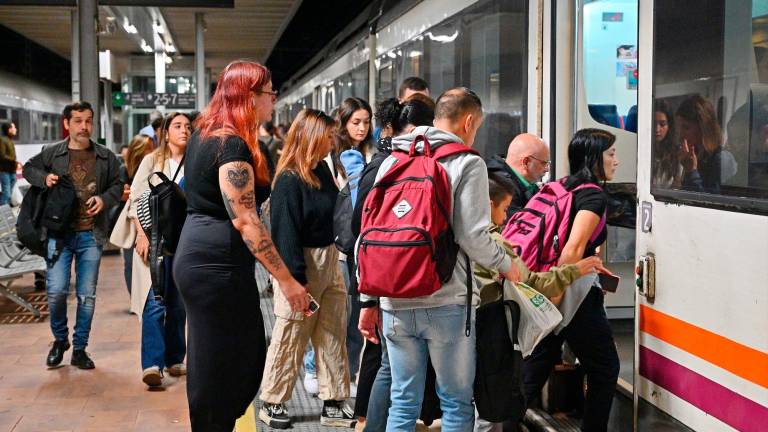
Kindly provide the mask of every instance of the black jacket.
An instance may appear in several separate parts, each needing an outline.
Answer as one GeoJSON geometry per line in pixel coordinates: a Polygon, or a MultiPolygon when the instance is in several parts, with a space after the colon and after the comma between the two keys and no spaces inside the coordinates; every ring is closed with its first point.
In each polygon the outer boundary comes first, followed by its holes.
{"type": "MultiPolygon", "coordinates": [[[[123,190],[123,182],[120,177],[120,161],[113,152],[101,145],[91,142],[96,154],[96,173],[97,187],[96,194],[103,200],[104,208],[96,217],[94,223],[94,237],[97,243],[103,246],[109,238],[109,221],[108,214],[110,209],[119,203],[123,190]]],[[[45,178],[51,173],[61,176],[67,174],[69,169],[69,151],[68,147],[69,139],[46,146],[42,151],[27,162],[23,168],[23,177],[32,185],[42,188],[46,188],[45,178]]]]}
{"type": "Polygon", "coordinates": [[[515,188],[512,201],[507,211],[507,220],[515,213],[524,208],[535,192],[530,191],[520,181],[517,175],[501,156],[496,155],[486,161],[487,167],[489,174],[493,173],[509,179],[515,188]]]}

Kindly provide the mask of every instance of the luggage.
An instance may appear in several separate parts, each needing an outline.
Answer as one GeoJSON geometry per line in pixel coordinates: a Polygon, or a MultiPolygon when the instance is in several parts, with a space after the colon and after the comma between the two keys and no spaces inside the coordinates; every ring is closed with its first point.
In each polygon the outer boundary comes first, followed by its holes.
{"type": "Polygon", "coordinates": [[[429,295],[435,292],[452,277],[459,249],[455,242],[451,227],[452,191],[448,175],[439,163],[439,159],[463,153],[477,153],[463,144],[455,143],[445,144],[432,151],[426,137],[422,135],[415,138],[408,153],[396,151],[391,154],[399,160],[375,184],[365,200],[362,216],[361,233],[356,248],[360,284],[359,292],[374,296],[394,298],[411,298],[429,295]],[[416,153],[416,146],[419,141],[424,142],[424,154],[416,153]]]}
{"type": "MultiPolygon", "coordinates": [[[[565,179],[545,184],[530,200],[525,208],[512,215],[502,233],[503,238],[514,245],[517,253],[532,272],[543,272],[556,265],[567,240],[568,230],[571,224],[571,213],[573,202],[573,196],[576,191],[588,188],[602,189],[597,185],[590,183],[583,184],[569,191],[564,186],[565,179]]],[[[594,242],[606,224],[604,214],[598,226],[593,233],[589,243],[594,242]]]]}

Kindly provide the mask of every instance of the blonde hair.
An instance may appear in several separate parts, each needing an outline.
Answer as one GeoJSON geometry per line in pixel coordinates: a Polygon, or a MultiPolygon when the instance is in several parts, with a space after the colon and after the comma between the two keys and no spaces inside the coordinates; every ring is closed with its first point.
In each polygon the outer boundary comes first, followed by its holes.
{"type": "Polygon", "coordinates": [[[143,134],[134,136],[128,146],[128,155],[125,161],[127,171],[130,178],[134,176],[141,162],[148,152],[148,149],[152,149],[154,142],[151,137],[143,134]]]}
{"type": "Polygon", "coordinates": [[[323,150],[328,131],[336,128],[336,122],[322,111],[311,109],[304,109],[298,115],[292,124],[286,136],[281,157],[276,168],[275,181],[283,171],[293,172],[305,183],[316,189],[320,189],[320,180],[312,171],[314,166],[324,158],[323,150]]]}

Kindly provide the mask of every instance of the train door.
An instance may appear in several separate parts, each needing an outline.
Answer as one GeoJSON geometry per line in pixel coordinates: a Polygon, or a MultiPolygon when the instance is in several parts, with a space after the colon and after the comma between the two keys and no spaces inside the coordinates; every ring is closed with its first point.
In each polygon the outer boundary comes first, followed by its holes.
{"type": "MultiPolygon", "coordinates": [[[[639,284],[635,388],[640,400],[646,400],[694,430],[706,431],[732,430],[749,431],[764,430],[768,421],[768,216],[768,55],[768,1],[719,0],[693,3],[668,0],[640,1],[639,65],[638,190],[640,214],[637,233],[639,284]]],[[[638,430],[649,430],[641,417],[638,430]]]]}

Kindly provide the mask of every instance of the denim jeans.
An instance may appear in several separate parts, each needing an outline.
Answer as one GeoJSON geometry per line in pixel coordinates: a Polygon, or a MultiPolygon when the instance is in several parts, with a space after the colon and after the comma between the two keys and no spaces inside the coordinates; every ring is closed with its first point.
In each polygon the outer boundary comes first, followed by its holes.
{"type": "Polygon", "coordinates": [[[387,347],[386,339],[381,336],[380,341],[382,353],[381,362],[381,366],[378,371],[373,385],[369,399],[366,421],[364,432],[385,432],[387,424],[388,412],[390,408],[390,394],[392,381],[392,377],[387,347]]]}
{"type": "Polygon", "coordinates": [[[122,249],[123,258],[124,262],[124,277],[126,285],[129,295],[130,295],[132,287],[132,266],[133,254],[135,247],[133,247],[126,249],[122,249]]]}
{"type": "MultiPolygon", "coordinates": [[[[360,357],[362,352],[363,344],[362,336],[358,328],[358,324],[360,312],[360,302],[358,296],[348,295],[347,310],[348,313],[347,338],[346,342],[347,348],[351,381],[354,381],[360,365],[360,357]]],[[[316,375],[315,353],[311,345],[309,344],[303,360],[305,371],[307,373],[316,375]]],[[[349,273],[345,262],[339,261],[345,284],[348,290],[350,284],[349,273]]]]}
{"type": "Polygon", "coordinates": [[[13,188],[16,182],[16,172],[12,173],[2,172],[0,175],[0,186],[2,190],[0,194],[0,205],[4,205],[9,204],[13,188]]]}
{"type": "Polygon", "coordinates": [[[69,293],[71,271],[73,259],[75,263],[77,308],[76,319],[72,344],[75,350],[85,349],[87,345],[95,307],[96,292],[102,248],[96,243],[92,231],[71,232],[59,240],[64,244],[58,256],[54,261],[57,238],[49,238],[47,248],[47,289],[51,330],[56,341],[68,341],[67,310],[67,298],[69,293]]]}
{"type": "Polygon", "coordinates": [[[428,353],[436,373],[438,395],[443,413],[442,430],[449,432],[459,431],[466,432],[472,431],[474,422],[473,387],[475,372],[475,345],[474,312],[472,319],[472,330],[469,337],[465,336],[466,305],[448,305],[433,308],[384,311],[383,321],[392,378],[391,396],[392,404],[387,422],[387,432],[404,431],[413,431],[418,417],[423,399],[427,368],[426,364],[428,353]]]}
{"type": "Polygon", "coordinates": [[[154,296],[154,290],[150,289],[142,315],[142,333],[141,356],[142,369],[146,369],[152,366],[158,366],[160,370],[183,362],[186,352],[185,331],[186,313],[177,288],[172,276],[172,257],[165,257],[164,261],[165,271],[165,295],[161,301],[154,296]]]}

